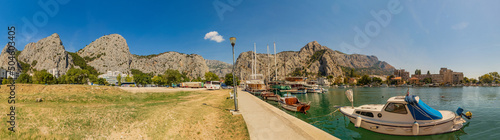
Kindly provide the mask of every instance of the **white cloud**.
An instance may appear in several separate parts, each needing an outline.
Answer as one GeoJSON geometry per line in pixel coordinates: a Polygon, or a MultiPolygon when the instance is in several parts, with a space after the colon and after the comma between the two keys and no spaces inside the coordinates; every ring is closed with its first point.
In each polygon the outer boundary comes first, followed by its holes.
{"type": "Polygon", "coordinates": [[[204,38],[205,40],[209,39],[213,41],[215,41],[219,43],[224,41],[223,36],[219,35],[220,34],[216,31],[212,31],[208,33],[207,33],[204,38]]]}
{"type": "Polygon", "coordinates": [[[468,22],[463,22],[456,24],[451,27],[453,30],[461,30],[467,28],[469,24],[468,22]]]}

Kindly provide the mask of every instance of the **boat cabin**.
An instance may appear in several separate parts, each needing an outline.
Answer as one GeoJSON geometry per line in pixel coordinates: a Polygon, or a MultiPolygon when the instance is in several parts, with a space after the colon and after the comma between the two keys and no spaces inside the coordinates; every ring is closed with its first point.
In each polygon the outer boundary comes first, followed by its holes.
{"type": "Polygon", "coordinates": [[[441,112],[438,111],[428,106],[423,102],[418,98],[420,97],[413,95],[408,96],[398,96],[392,97],[388,99],[386,105],[379,104],[377,105],[373,104],[367,105],[363,105],[354,109],[354,113],[355,113],[368,118],[372,118],[378,120],[390,121],[395,122],[413,122],[417,120],[435,120],[443,118],[441,112]]]}

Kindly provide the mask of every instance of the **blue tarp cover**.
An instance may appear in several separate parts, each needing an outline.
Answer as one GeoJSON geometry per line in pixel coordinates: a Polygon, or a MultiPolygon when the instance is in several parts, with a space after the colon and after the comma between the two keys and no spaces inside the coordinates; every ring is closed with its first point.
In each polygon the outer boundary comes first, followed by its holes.
{"type": "Polygon", "coordinates": [[[407,106],[415,120],[427,120],[442,119],[442,115],[439,111],[432,108],[427,105],[421,100],[420,100],[417,102],[416,103],[415,96],[416,95],[410,95],[405,97],[405,101],[408,103],[407,106]]]}

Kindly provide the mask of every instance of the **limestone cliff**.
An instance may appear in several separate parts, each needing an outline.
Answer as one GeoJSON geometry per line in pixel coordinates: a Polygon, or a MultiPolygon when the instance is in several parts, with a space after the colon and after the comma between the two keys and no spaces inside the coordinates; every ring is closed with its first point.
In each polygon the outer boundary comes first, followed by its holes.
{"type": "MultiPolygon", "coordinates": [[[[1,52],[0,57],[0,68],[5,69],[3,70],[8,70],[9,64],[10,59],[9,58],[10,54],[7,51],[8,47],[8,43],[3,49],[1,52]]],[[[20,65],[16,59],[13,59],[14,63],[15,61],[16,67],[15,65],[16,70],[14,71],[20,72],[21,70],[21,69],[20,65]]],[[[17,51],[17,49],[13,50],[16,51],[17,51]]]]}
{"type": "MultiPolygon", "coordinates": [[[[394,70],[394,67],[383,61],[379,61],[377,57],[358,54],[345,54],[341,52],[333,50],[325,46],[321,46],[318,42],[314,41],[307,44],[298,52],[292,51],[281,52],[277,54],[277,65],[274,64],[275,55],[271,55],[269,58],[267,54],[257,54],[257,66],[256,64],[257,73],[265,75],[266,77],[275,78],[275,69],[278,68],[278,78],[283,79],[284,74],[290,74],[295,70],[299,70],[303,73],[307,73],[307,77],[315,77],[318,75],[324,76],[331,75],[335,77],[338,76],[343,76],[342,67],[359,69],[371,72],[374,72],[371,74],[387,74],[394,70]]],[[[252,71],[252,64],[253,52],[250,51],[241,53],[238,58],[236,64],[236,74],[244,79],[248,79],[248,77],[252,71]]],[[[306,74],[302,75],[306,77],[306,74]]]]}
{"type": "Polygon", "coordinates": [[[216,60],[205,60],[206,63],[209,68],[209,71],[214,73],[220,77],[224,77],[227,73],[231,73],[232,71],[232,64],[231,64],[224,62],[216,60]]]}
{"type": "Polygon", "coordinates": [[[137,69],[143,72],[148,73],[161,74],[168,69],[174,69],[186,73],[192,78],[202,76],[204,76],[205,72],[208,72],[208,68],[204,60],[200,55],[194,54],[184,54],[176,52],[167,52],[155,55],[141,56],[131,54],[126,41],[121,35],[116,34],[112,34],[101,37],[77,52],[82,57],[86,60],[89,65],[97,69],[98,72],[105,73],[108,71],[120,71],[126,73],[130,71],[130,69],[137,69]]]}
{"type": "Polygon", "coordinates": [[[21,61],[25,63],[30,64],[32,69],[41,70],[57,70],[60,74],[64,74],[72,65],[73,67],[72,57],[67,53],[59,36],[56,32],[50,36],[42,39],[35,43],[30,43],[25,46],[23,50],[18,57],[19,61],[21,61]]]}

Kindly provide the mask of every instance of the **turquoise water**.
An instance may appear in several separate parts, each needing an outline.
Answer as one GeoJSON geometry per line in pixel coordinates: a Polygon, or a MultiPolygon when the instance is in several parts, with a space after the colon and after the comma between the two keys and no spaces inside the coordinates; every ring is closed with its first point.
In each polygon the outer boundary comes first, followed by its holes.
{"type": "MultiPolygon", "coordinates": [[[[341,139],[437,139],[500,139],[500,87],[464,87],[456,88],[452,87],[448,88],[423,88],[410,88],[410,94],[418,95],[422,101],[435,109],[456,111],[457,107],[462,107],[465,111],[471,111],[473,115],[472,119],[468,121],[462,130],[451,133],[428,136],[395,136],[376,133],[362,128],[355,128],[353,124],[339,112],[334,112],[338,109],[334,106],[351,106],[344,93],[348,89],[329,89],[329,93],[319,94],[302,94],[296,95],[302,103],[311,101],[311,108],[307,114],[298,113],[285,110],[288,113],[325,131],[341,139]]],[[[406,94],[407,88],[353,88],[354,96],[354,106],[366,104],[385,104],[388,98],[395,96],[402,96],[406,94]]],[[[275,102],[267,102],[277,106],[279,105],[275,102]]]]}

